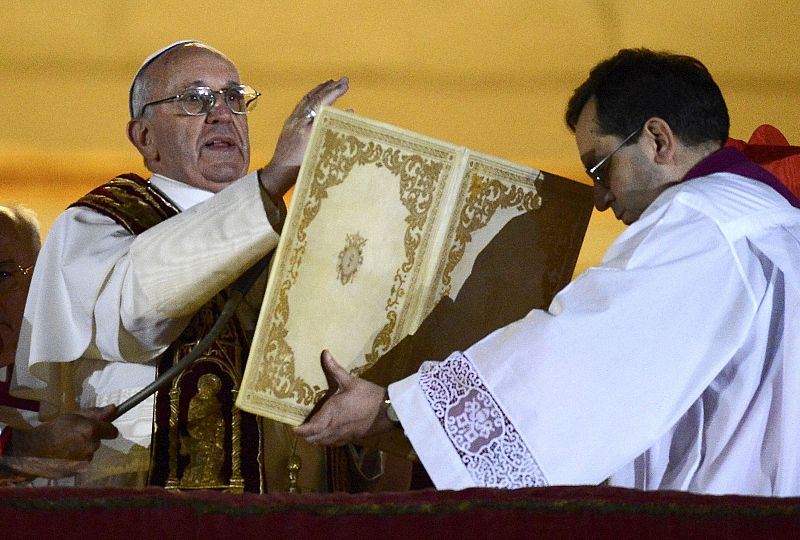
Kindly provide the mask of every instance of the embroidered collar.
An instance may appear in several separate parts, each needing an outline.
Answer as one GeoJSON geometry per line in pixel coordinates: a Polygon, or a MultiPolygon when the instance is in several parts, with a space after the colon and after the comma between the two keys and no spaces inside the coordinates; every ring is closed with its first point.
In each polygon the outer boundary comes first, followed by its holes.
{"type": "Polygon", "coordinates": [[[711,154],[696,165],[686,174],[682,181],[686,181],[719,172],[726,172],[750,178],[768,185],[780,194],[794,207],[800,208],[800,200],[782,183],[773,175],[765,169],[749,160],[742,152],[735,148],[725,147],[711,154]]]}

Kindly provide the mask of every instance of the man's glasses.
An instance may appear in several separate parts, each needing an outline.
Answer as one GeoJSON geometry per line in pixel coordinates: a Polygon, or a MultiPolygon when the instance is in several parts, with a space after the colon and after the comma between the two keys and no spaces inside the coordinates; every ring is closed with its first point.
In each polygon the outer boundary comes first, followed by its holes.
{"type": "Polygon", "coordinates": [[[603,173],[603,168],[609,161],[615,153],[623,147],[636,135],[642,130],[641,126],[631,133],[613,150],[592,167],[586,169],[586,172],[595,183],[607,188],[608,188],[607,179],[603,173]]]}
{"type": "Polygon", "coordinates": [[[218,95],[222,96],[225,103],[233,114],[246,114],[255,108],[258,98],[261,94],[248,85],[238,85],[219,90],[214,90],[208,87],[193,87],[186,90],[181,94],[150,102],[144,105],[141,110],[142,115],[148,106],[175,101],[179,103],[186,115],[198,116],[207,114],[214,108],[218,95]]]}
{"type": "Polygon", "coordinates": [[[0,292],[10,292],[19,288],[21,281],[20,276],[28,276],[33,272],[34,265],[23,267],[15,263],[9,262],[0,263],[0,292]]]}

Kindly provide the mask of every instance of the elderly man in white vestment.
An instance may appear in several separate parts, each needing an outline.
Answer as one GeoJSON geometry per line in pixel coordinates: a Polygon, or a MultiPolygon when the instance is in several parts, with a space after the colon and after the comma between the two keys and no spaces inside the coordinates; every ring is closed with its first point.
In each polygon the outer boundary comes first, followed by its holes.
{"type": "MultiPolygon", "coordinates": [[[[72,206],[56,220],[45,242],[34,272],[17,359],[19,392],[57,403],[74,399],[82,407],[122,402],[155,379],[155,359],[171,345],[197,310],[275,247],[285,213],[282,197],[295,181],[317,107],[331,104],[348,90],[347,78],[323,83],[306,94],[285,122],[271,162],[248,175],[250,155],[247,115],[259,94],[241,81],[235,65],[219,51],[191,39],[168,46],[148,58],[135,76],[131,89],[128,136],[154,175],[139,184],[159,197],[159,204],[175,214],[135,235],[105,214],[83,206],[72,206]],[[68,362],[73,382],[61,379],[68,362]]],[[[86,484],[142,485],[147,476],[154,403],[152,397],[115,421],[121,436],[101,447],[82,481],[86,484]]],[[[251,332],[265,284],[263,278],[236,313],[251,332]]],[[[271,450],[267,455],[267,474],[286,468],[276,461],[281,452],[271,450]]],[[[271,441],[286,446],[292,435],[277,427],[271,441]]],[[[321,490],[319,470],[301,488],[311,491],[321,490]]],[[[270,489],[285,489],[277,471],[270,489]]],[[[305,461],[311,473],[314,458],[305,461]]],[[[130,176],[121,179],[133,186],[130,176]]]]}
{"type": "Polygon", "coordinates": [[[328,352],[323,352],[322,365],[338,383],[338,392],[296,432],[315,444],[334,444],[387,431],[399,422],[437,488],[458,489],[474,486],[514,487],[601,483],[644,489],[670,489],[715,494],[800,496],[800,213],[797,199],[768,172],[747,160],[738,150],[722,147],[728,137],[729,117],[721,92],[704,66],[694,58],[643,50],[624,50],[596,66],[568,103],[566,122],[574,132],[580,156],[594,182],[597,210],[611,209],[629,228],[610,246],[600,266],[587,270],[557,295],[546,311],[538,310],[440,362],[425,362],[416,374],[385,389],[345,373],[328,352]]]}

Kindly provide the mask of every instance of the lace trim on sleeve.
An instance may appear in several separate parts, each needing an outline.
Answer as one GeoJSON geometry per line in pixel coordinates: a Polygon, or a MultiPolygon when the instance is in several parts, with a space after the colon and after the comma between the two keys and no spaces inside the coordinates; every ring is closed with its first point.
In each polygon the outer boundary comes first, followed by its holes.
{"type": "Polygon", "coordinates": [[[488,390],[475,367],[464,355],[456,352],[442,362],[428,362],[423,364],[419,373],[419,383],[440,424],[456,450],[468,472],[479,486],[504,488],[516,488],[549,485],[535,459],[522,438],[488,390]]]}

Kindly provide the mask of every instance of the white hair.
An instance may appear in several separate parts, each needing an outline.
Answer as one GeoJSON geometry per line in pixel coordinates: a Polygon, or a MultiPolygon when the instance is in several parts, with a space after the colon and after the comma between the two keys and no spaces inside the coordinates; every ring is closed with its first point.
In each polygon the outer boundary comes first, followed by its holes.
{"type": "Polygon", "coordinates": [[[39,230],[39,223],[35,213],[32,210],[17,204],[9,204],[7,205],[0,205],[0,216],[8,219],[17,230],[29,237],[35,253],[38,253],[41,246],[41,242],[39,230]]]}

